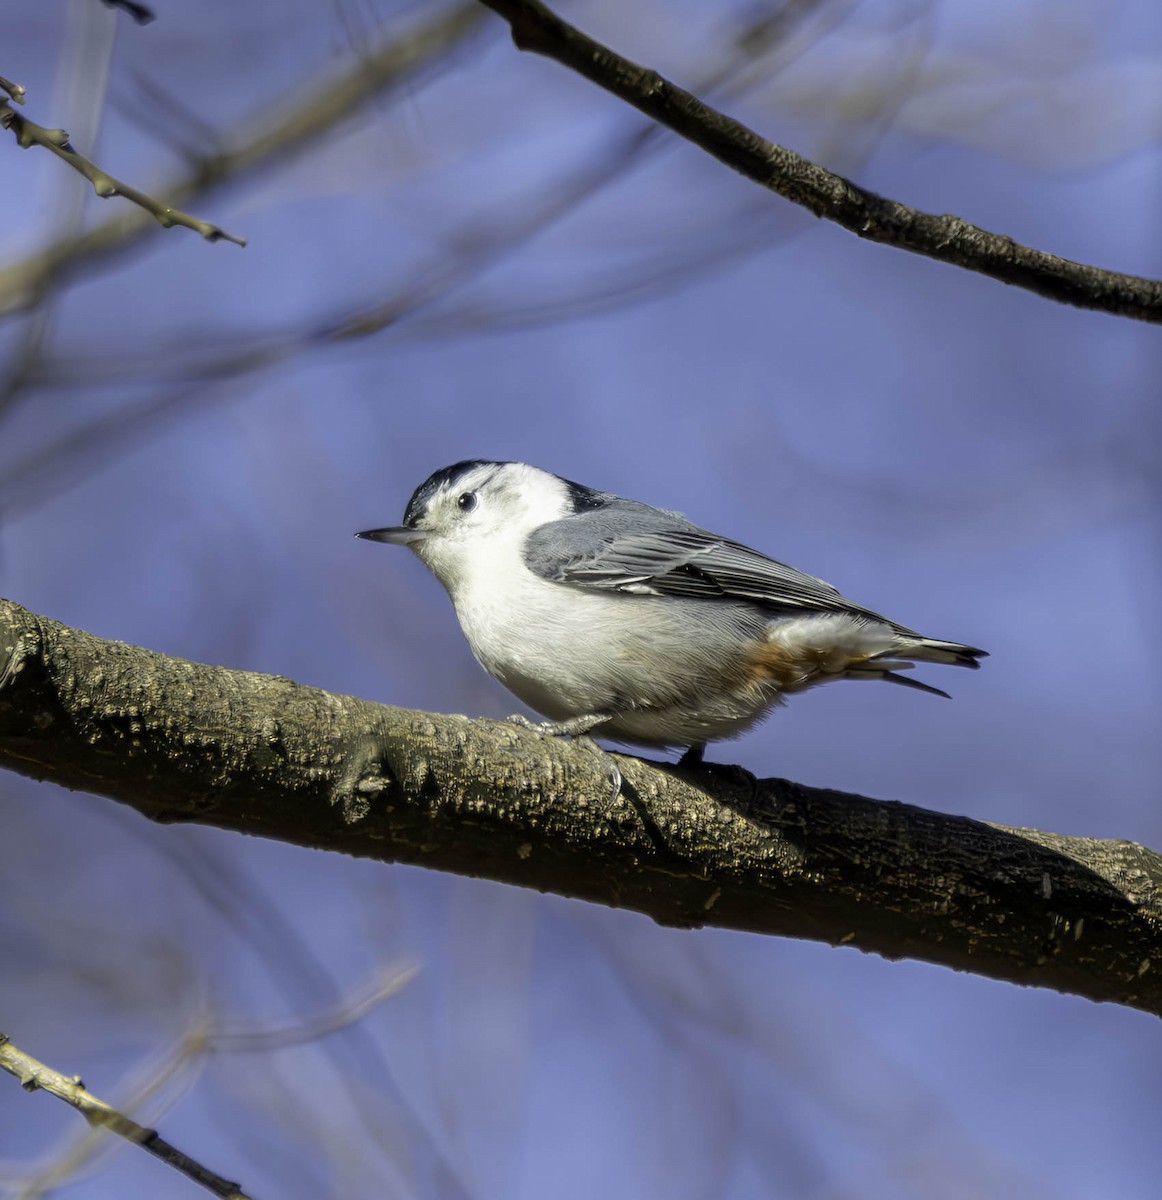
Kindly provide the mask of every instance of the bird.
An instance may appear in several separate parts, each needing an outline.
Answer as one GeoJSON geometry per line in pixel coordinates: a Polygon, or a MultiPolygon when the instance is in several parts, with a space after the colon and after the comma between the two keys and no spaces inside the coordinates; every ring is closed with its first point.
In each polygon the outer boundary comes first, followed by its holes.
{"type": "Polygon", "coordinates": [[[917,662],[977,668],[987,652],[965,644],[926,636],[848,600],[830,584],[693,523],[681,514],[577,483],[526,463],[472,459],[438,469],[413,491],[399,526],[367,530],[356,537],[410,548],[445,587],[473,655],[485,669],[546,721],[510,718],[548,735],[599,736],[620,743],[685,750],[682,765],[700,764],[707,742],[739,736],[793,694],[839,679],[881,680],[946,697],[948,693],[903,674],[917,662]]]}

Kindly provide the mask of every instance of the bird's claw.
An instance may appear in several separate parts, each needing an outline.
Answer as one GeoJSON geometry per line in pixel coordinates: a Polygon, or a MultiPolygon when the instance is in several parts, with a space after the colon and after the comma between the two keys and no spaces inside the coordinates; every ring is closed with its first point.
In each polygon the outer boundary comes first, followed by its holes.
{"type": "Polygon", "coordinates": [[[546,721],[537,723],[521,714],[514,714],[506,718],[506,722],[543,735],[558,737],[568,736],[579,742],[585,742],[607,761],[608,773],[611,788],[610,803],[615,802],[621,793],[624,780],[620,770],[613,758],[590,737],[586,736],[589,730],[607,721],[610,715],[605,713],[583,715],[558,722],[546,721]]]}

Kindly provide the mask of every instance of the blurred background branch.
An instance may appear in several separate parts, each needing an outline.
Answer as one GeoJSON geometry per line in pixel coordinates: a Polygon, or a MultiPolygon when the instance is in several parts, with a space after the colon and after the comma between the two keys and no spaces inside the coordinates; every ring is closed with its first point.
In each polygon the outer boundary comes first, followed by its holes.
{"type": "MultiPolygon", "coordinates": [[[[667,149],[662,129],[652,122],[615,133],[528,188],[516,206],[510,198],[463,218],[433,248],[426,261],[389,283],[390,295],[325,311],[257,335],[229,337],[218,334],[203,344],[189,334],[132,350],[77,355],[66,349],[48,354],[42,338],[31,339],[0,387],[0,414],[31,387],[54,390],[143,383],[171,386],[111,414],[100,412],[0,473],[0,506],[10,512],[24,510],[176,420],[194,402],[214,400],[207,390],[333,344],[413,327],[413,338],[441,339],[556,322],[637,303],[724,269],[731,261],[802,232],[805,222],[792,211],[773,223],[765,205],[755,205],[719,230],[707,246],[684,248],[677,259],[671,245],[613,278],[604,275],[586,290],[573,284],[564,297],[518,301],[507,311],[493,302],[483,308],[467,294],[468,286],[660,156],[667,149]]],[[[207,187],[287,149],[310,150],[320,135],[402,74],[453,48],[484,19],[475,2],[437,19],[432,26],[361,52],[349,78],[325,84],[318,90],[328,104],[310,102],[276,129],[237,151],[200,158],[192,148],[182,152],[207,187]]],[[[804,0],[775,15],[758,13],[698,79],[699,88],[724,97],[743,97],[760,85],[766,72],[787,68],[842,17],[843,5],[804,0]]],[[[870,135],[838,137],[829,152],[854,166],[865,158],[909,90],[907,81],[923,59],[924,21],[918,20],[921,35],[902,39],[897,76],[881,95],[865,98],[870,135]]],[[[14,268],[17,282],[30,271],[44,287],[56,276],[44,272],[53,254],[78,255],[81,267],[107,231],[111,255],[126,247],[110,221],[90,235],[64,239],[56,249],[14,268]]],[[[149,80],[141,81],[147,95],[129,110],[145,118],[162,111],[167,138],[194,118],[149,80]]],[[[0,267],[0,314],[4,309],[4,269],[0,267]]],[[[189,182],[168,189],[184,195],[189,182]]],[[[197,129],[194,135],[206,142],[209,131],[197,129]]]]}
{"type": "Polygon", "coordinates": [[[87,1093],[78,1078],[64,1076],[12,1045],[0,1033],[0,1067],[19,1078],[26,1090],[42,1087],[80,1110],[90,1125],[88,1132],[62,1145],[42,1169],[23,1172],[9,1183],[8,1191],[24,1200],[46,1195],[92,1166],[111,1146],[102,1131],[106,1130],[141,1146],[219,1195],[236,1195],[237,1185],[221,1179],[167,1145],[157,1134],[126,1117],[123,1110],[140,1111],[147,1106],[156,1111],[153,1121],[174,1108],[175,1092],[187,1090],[208,1055],[261,1054],[316,1042],[353,1027],[414,980],[418,968],[385,967],[349,995],[340,997],[325,1011],[276,1025],[242,1028],[225,1025],[203,1005],[171,1047],[142,1073],[143,1079],[128,1090],[127,1100],[114,1107],[87,1093]]]}
{"type": "MultiPolygon", "coordinates": [[[[191,164],[183,175],[153,190],[175,204],[201,198],[259,168],[311,146],[377,94],[400,84],[407,75],[438,62],[479,25],[479,6],[473,3],[443,12],[401,37],[394,33],[380,45],[360,54],[347,69],[315,80],[297,81],[290,93],[238,122],[239,136],[235,145],[215,152],[191,164]]],[[[132,214],[110,219],[83,234],[63,240],[31,256],[0,268],[0,317],[36,303],[47,287],[75,271],[91,267],[104,257],[124,250],[148,233],[149,223],[132,214]]]]}

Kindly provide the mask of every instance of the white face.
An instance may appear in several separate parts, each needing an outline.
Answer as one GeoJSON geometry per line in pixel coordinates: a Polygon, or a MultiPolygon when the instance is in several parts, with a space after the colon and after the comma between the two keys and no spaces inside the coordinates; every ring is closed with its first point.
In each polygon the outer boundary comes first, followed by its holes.
{"type": "Polygon", "coordinates": [[[427,535],[411,547],[452,593],[472,571],[495,564],[499,556],[516,553],[527,534],[541,525],[559,519],[572,511],[568,489],[558,477],[523,463],[485,463],[438,487],[428,499],[422,513],[413,521],[414,527],[427,535]]]}

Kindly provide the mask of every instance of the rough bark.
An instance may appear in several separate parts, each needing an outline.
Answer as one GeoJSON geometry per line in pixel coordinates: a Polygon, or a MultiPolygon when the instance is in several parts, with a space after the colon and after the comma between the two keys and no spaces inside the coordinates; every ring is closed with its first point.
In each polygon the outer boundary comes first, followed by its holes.
{"type": "Polygon", "coordinates": [[[711,925],[846,944],[894,958],[905,956],[1162,1013],[1162,856],[1133,843],[1076,838],[1007,827],[774,779],[760,781],[736,767],[678,768],[618,755],[624,787],[612,796],[607,757],[590,744],[564,742],[498,722],[413,712],[303,686],[288,679],[193,663],[89,635],[0,600],[0,764],[19,773],[122,801],[154,821],[194,821],[329,850],[478,876],[636,910],[666,925],[711,925]]]}

